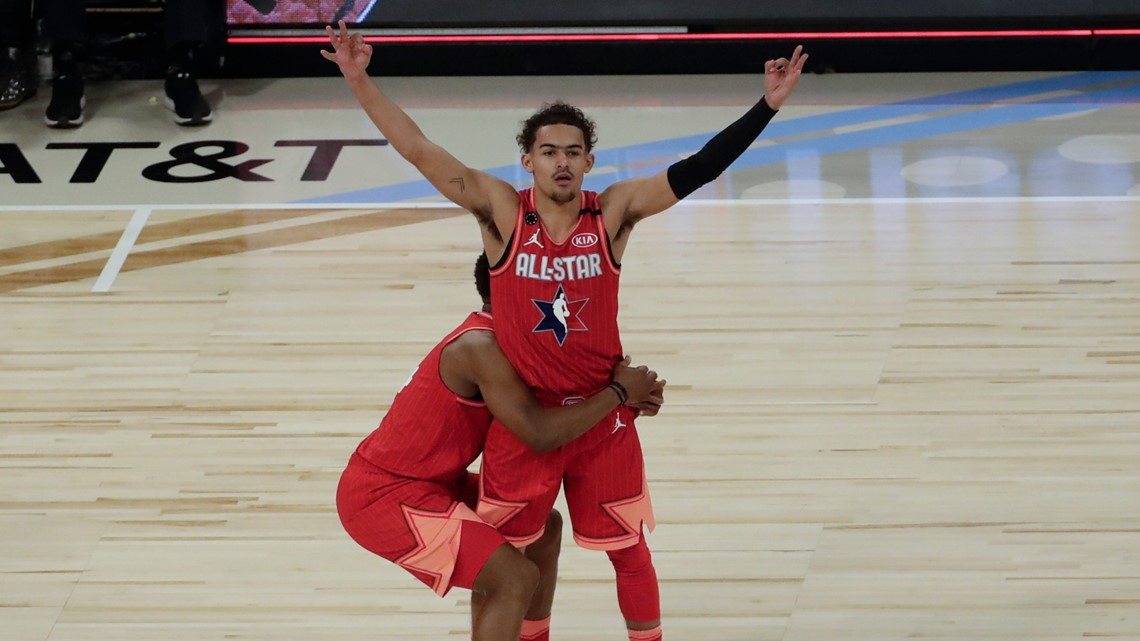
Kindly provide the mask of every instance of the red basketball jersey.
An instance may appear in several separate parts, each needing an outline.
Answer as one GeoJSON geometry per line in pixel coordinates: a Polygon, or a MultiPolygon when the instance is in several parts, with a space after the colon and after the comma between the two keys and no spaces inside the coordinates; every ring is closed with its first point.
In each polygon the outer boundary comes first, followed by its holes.
{"type": "Polygon", "coordinates": [[[596,193],[583,191],[578,222],[571,233],[559,243],[552,239],[535,210],[533,189],[519,191],[520,205],[513,234],[506,253],[491,272],[492,305],[496,335],[502,349],[523,380],[537,391],[541,401],[558,403],[567,397],[588,396],[605,387],[610,381],[614,364],[623,357],[617,322],[620,266],[614,261],[596,193]]]}
{"type": "Polygon", "coordinates": [[[398,393],[378,428],[362,441],[356,450],[359,455],[374,465],[399,476],[443,482],[451,481],[460,476],[482,451],[492,416],[485,404],[458,396],[447,387],[440,376],[441,353],[446,346],[466,332],[475,330],[492,331],[491,315],[481,312],[475,312],[433,349],[419,365],[408,381],[398,393]]]}

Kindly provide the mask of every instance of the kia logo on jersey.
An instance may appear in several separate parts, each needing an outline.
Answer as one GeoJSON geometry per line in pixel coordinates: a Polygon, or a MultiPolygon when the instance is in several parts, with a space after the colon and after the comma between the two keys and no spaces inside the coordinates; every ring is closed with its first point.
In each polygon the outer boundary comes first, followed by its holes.
{"type": "Polygon", "coordinates": [[[588,232],[584,232],[576,235],[572,238],[572,243],[575,247],[582,248],[586,248],[594,246],[598,241],[598,237],[596,234],[588,232]]]}

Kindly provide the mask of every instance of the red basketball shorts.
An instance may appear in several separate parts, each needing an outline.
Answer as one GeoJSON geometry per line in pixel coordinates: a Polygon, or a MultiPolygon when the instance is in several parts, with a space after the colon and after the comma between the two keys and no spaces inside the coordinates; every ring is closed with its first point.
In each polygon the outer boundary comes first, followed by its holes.
{"type": "Polygon", "coordinates": [[[337,492],[337,510],[346,532],[362,547],[400,566],[443,596],[454,586],[470,588],[489,557],[506,540],[473,512],[477,475],[467,475],[451,484],[411,479],[390,474],[354,454],[342,475],[337,492]]]}
{"type": "Polygon", "coordinates": [[[583,436],[556,450],[542,454],[534,452],[496,420],[491,425],[483,453],[478,514],[486,522],[496,527],[507,540],[519,547],[529,545],[542,535],[547,515],[553,506],[560,487],[564,488],[575,540],[581,547],[599,550],[621,549],[637,543],[644,524],[651,532],[655,525],[645,474],[643,458],[632,411],[623,406],[618,408],[583,436]]]}

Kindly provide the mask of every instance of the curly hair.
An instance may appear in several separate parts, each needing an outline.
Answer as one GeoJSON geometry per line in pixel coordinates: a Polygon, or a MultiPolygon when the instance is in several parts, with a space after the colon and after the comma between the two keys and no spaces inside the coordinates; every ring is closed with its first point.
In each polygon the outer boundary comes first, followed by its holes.
{"type": "Polygon", "coordinates": [[[474,276],[477,290],[484,302],[489,303],[491,298],[490,275],[490,267],[488,258],[485,252],[479,255],[476,261],[474,271],[474,276]]]}
{"type": "Polygon", "coordinates": [[[516,138],[522,152],[529,153],[535,142],[537,130],[543,126],[559,124],[570,125],[576,127],[582,131],[587,154],[591,151],[597,142],[597,138],[594,121],[584,114],[582,110],[562,101],[544,104],[541,109],[528,118],[523,124],[523,128],[516,138]]]}

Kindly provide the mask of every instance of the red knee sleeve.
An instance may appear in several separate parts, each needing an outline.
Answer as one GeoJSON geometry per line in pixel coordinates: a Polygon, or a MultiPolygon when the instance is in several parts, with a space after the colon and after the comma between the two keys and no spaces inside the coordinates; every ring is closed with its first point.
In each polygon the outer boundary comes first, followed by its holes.
{"type": "Polygon", "coordinates": [[[606,552],[615,568],[619,607],[625,619],[631,621],[646,622],[660,619],[660,598],[657,578],[649,550],[642,535],[635,546],[606,552]]]}

